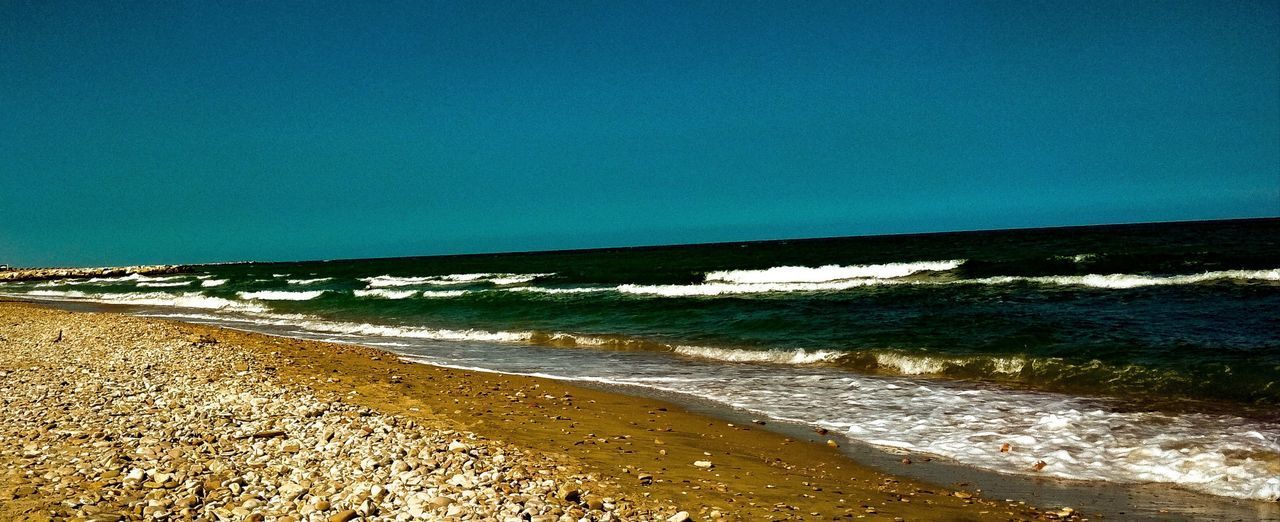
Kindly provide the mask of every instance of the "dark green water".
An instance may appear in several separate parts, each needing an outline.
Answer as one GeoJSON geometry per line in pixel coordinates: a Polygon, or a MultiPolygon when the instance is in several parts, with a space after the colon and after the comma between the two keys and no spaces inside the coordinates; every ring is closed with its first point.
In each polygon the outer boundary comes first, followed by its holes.
{"type": "MultiPolygon", "coordinates": [[[[310,301],[272,302],[273,309],[343,320],[511,332],[566,333],[617,340],[611,347],[660,349],[680,345],[757,350],[783,349],[828,350],[848,354],[833,362],[861,371],[922,373],[1016,382],[1031,386],[1080,391],[1165,394],[1272,405],[1280,402],[1280,220],[1220,224],[1179,224],[775,242],[575,252],[212,267],[208,272],[231,282],[205,294],[235,298],[238,291],[299,289],[270,274],[335,278],[306,288],[335,290],[310,301]],[[908,275],[921,284],[874,284],[830,291],[823,283],[839,288],[838,272],[805,274],[801,279],[819,281],[788,291],[768,291],[768,285],[728,284],[709,295],[695,295],[708,272],[792,266],[873,265],[964,259],[956,269],[908,275]],[[463,295],[396,299],[353,297],[348,291],[368,286],[362,278],[385,275],[411,277],[473,273],[544,274],[523,285],[551,288],[605,288],[601,292],[533,293],[482,280],[471,284],[385,286],[386,290],[466,291],[463,295]],[[1207,273],[1226,272],[1225,276],[1181,283],[1173,276],[1207,273]],[[1110,279],[1076,280],[1091,274],[1123,274],[1110,279]],[[616,292],[617,285],[636,285],[635,293],[616,292]]],[[[791,276],[760,277],[784,286],[791,276]]]]}

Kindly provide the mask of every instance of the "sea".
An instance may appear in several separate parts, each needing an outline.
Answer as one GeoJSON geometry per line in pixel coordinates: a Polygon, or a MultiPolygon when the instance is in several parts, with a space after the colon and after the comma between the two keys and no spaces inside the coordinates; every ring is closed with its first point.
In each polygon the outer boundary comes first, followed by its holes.
{"type": "Polygon", "coordinates": [[[541,252],[374,259],[200,265],[184,275],[114,277],[2,284],[0,294],[27,299],[123,304],[132,313],[298,337],[377,346],[426,364],[630,387],[686,397],[765,420],[822,428],[876,448],[939,458],[996,473],[1130,484],[1159,483],[1211,495],[1265,501],[1280,499],[1280,218],[813,239],[541,252]]]}

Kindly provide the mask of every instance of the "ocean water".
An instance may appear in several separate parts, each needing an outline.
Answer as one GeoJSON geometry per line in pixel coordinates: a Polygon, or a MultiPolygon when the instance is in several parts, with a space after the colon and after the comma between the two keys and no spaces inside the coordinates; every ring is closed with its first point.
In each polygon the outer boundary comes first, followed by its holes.
{"type": "Polygon", "coordinates": [[[0,284],[3,295],[33,299],[89,301],[127,305],[136,313],[309,338],[378,345],[425,363],[649,388],[704,399],[769,418],[825,427],[867,444],[941,456],[968,465],[1004,473],[1132,483],[1164,482],[1209,494],[1257,500],[1280,499],[1280,219],[736,243],[627,249],[288,263],[248,263],[198,266],[192,274],[155,277],[140,276],[0,284]]]}

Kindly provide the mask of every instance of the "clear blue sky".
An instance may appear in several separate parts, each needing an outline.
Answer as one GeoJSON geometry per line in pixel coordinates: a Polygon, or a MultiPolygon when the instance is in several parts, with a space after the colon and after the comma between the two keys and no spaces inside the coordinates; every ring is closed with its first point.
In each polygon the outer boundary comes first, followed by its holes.
{"type": "Polygon", "coordinates": [[[1280,3],[1215,1],[801,2],[76,2],[0,0],[0,264],[63,265],[340,258],[1280,215],[1280,3]]]}

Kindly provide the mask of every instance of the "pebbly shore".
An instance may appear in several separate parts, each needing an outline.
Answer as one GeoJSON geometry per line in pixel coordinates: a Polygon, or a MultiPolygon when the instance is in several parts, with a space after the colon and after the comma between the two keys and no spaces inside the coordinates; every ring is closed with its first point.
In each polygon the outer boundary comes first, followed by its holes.
{"type": "Polygon", "coordinates": [[[651,512],[630,501],[595,494],[588,476],[565,473],[560,463],[463,431],[431,428],[414,421],[345,402],[342,397],[280,382],[258,354],[206,334],[185,332],[180,325],[116,316],[77,314],[31,307],[5,315],[0,335],[0,379],[6,392],[0,401],[0,519],[293,521],[400,520],[535,520],[684,519],[685,514],[651,512]]]}
{"type": "Polygon", "coordinates": [[[835,442],[819,436],[797,439],[746,423],[724,422],[666,402],[541,378],[472,372],[413,363],[371,347],[284,338],[207,326],[107,313],[72,312],[18,302],[0,302],[0,381],[7,393],[0,399],[0,520],[496,520],[511,521],[670,520],[1014,520],[1082,518],[1068,509],[1038,510],[1019,501],[987,499],[971,484],[932,485],[867,468],[843,457],[835,442]]]}

